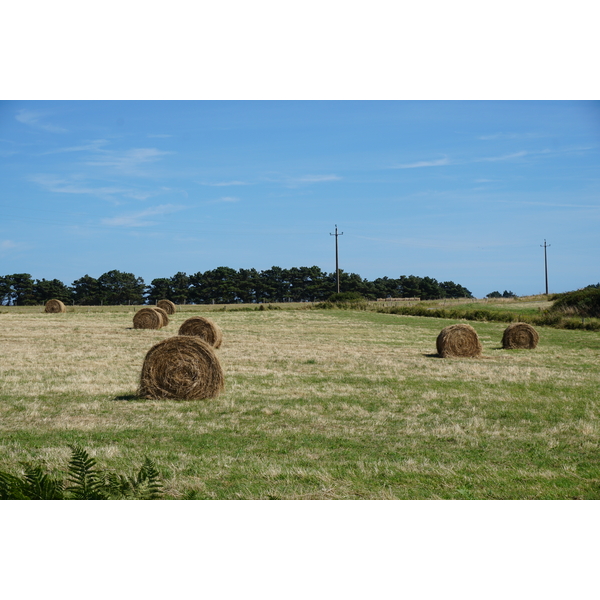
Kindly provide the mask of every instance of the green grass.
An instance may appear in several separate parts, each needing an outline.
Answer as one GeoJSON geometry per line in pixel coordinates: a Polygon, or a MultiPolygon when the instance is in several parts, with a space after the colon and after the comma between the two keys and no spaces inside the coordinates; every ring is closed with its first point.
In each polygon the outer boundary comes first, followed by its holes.
{"type": "Polygon", "coordinates": [[[0,471],[19,472],[21,461],[40,461],[51,470],[60,468],[69,456],[69,444],[84,446],[103,468],[128,472],[149,456],[161,473],[167,498],[181,498],[186,494],[208,499],[600,499],[600,432],[598,391],[600,380],[600,333],[539,327],[540,343],[535,350],[504,351],[500,343],[505,323],[472,322],[484,346],[483,359],[440,359],[435,352],[435,340],[442,327],[457,321],[348,310],[214,311],[208,315],[224,330],[224,345],[218,352],[226,376],[226,392],[208,401],[144,400],[134,396],[143,357],[153,343],[175,334],[181,322],[191,314],[208,314],[201,306],[174,315],[169,326],[157,331],[131,330],[132,310],[104,310],[50,316],[33,311],[0,313],[0,471]]]}

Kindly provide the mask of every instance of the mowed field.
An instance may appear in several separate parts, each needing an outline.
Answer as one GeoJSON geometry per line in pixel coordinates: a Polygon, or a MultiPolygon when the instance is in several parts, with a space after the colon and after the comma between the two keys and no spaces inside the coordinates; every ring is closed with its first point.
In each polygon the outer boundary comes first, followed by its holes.
{"type": "Polygon", "coordinates": [[[102,468],[134,473],[148,455],[161,473],[167,498],[233,499],[600,499],[600,333],[539,327],[540,341],[536,350],[502,350],[500,342],[506,324],[471,322],[485,347],[481,359],[439,359],[435,340],[442,328],[457,321],[340,310],[210,310],[188,306],[160,330],[132,330],[133,308],[78,308],[65,314],[44,314],[38,309],[3,309],[0,314],[0,470],[18,473],[23,460],[37,462],[63,472],[70,456],[69,444],[77,443],[86,448],[102,468]],[[211,317],[223,330],[224,342],[218,353],[225,375],[226,389],[217,399],[196,401],[148,400],[135,396],[144,355],[154,343],[176,334],[180,324],[193,314],[211,317]]]}

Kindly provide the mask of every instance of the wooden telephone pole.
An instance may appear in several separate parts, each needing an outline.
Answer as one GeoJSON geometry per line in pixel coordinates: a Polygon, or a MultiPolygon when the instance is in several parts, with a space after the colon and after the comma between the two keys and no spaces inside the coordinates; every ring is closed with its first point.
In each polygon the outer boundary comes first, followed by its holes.
{"type": "Polygon", "coordinates": [[[338,234],[337,223],[335,226],[335,234],[330,233],[330,235],[334,235],[335,237],[336,259],[336,273],[337,289],[337,293],[340,293],[339,272],[338,246],[338,235],[343,235],[343,232],[338,234]]]}
{"type": "Polygon", "coordinates": [[[547,256],[547,247],[551,246],[546,244],[546,240],[544,240],[544,244],[540,246],[544,248],[545,270],[545,283],[546,295],[547,297],[549,293],[548,286],[548,277],[547,256]]]}

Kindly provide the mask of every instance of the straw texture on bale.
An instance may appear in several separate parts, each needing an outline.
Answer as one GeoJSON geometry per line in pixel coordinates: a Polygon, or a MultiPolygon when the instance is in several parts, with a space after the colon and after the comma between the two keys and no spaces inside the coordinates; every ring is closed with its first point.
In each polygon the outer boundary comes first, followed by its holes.
{"type": "Polygon", "coordinates": [[[51,299],[46,302],[45,307],[45,313],[66,313],[66,308],[63,302],[59,300],[55,299],[51,299]]]}
{"type": "Polygon", "coordinates": [[[439,355],[444,358],[451,357],[477,357],[481,355],[482,350],[482,346],[477,334],[473,327],[467,324],[456,324],[447,327],[442,330],[438,336],[436,343],[437,350],[439,355]]]}
{"type": "Polygon", "coordinates": [[[502,345],[504,349],[533,349],[537,346],[539,339],[539,335],[535,329],[530,325],[526,323],[512,323],[505,329],[502,340],[502,345]]]}
{"type": "Polygon", "coordinates": [[[144,307],[136,312],[133,318],[133,324],[135,329],[160,329],[163,324],[163,317],[154,307],[144,307]]]}
{"type": "Polygon", "coordinates": [[[214,322],[209,319],[199,316],[195,316],[189,318],[181,324],[179,331],[179,335],[193,336],[197,336],[204,340],[216,349],[220,348],[222,341],[222,331],[214,322]]]}
{"type": "Polygon", "coordinates": [[[167,313],[169,315],[173,315],[176,311],[176,306],[172,301],[165,299],[163,299],[158,301],[157,306],[160,308],[164,309],[167,313]]]}
{"type": "Polygon", "coordinates": [[[166,398],[177,399],[205,399],[217,397],[224,388],[224,375],[218,359],[212,347],[198,337],[186,336],[176,336],[162,341],[153,346],[146,355],[142,368],[139,392],[140,397],[156,399],[166,398]]]}
{"type": "Polygon", "coordinates": [[[167,312],[167,311],[160,307],[157,306],[152,308],[156,311],[161,315],[162,319],[162,326],[167,326],[169,323],[169,318],[167,312]]]}

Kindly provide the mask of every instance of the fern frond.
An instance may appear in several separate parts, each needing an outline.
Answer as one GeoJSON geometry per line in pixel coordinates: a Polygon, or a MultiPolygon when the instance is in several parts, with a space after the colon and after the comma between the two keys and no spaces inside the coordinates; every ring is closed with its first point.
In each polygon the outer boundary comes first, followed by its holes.
{"type": "Polygon", "coordinates": [[[113,472],[105,472],[103,475],[103,486],[112,499],[128,498],[134,496],[136,487],[135,481],[130,478],[126,475],[120,474],[113,472]]]}
{"type": "Polygon", "coordinates": [[[144,482],[146,483],[146,489],[145,498],[150,499],[157,499],[163,495],[163,488],[160,479],[160,475],[156,468],[155,463],[149,458],[146,456],[144,462],[138,474],[138,481],[140,485],[144,482]]]}
{"type": "Polygon", "coordinates": [[[198,499],[198,491],[193,489],[191,489],[184,493],[184,494],[182,498],[184,500],[194,500],[198,499]]]}
{"type": "Polygon", "coordinates": [[[26,492],[26,482],[25,480],[6,472],[0,472],[0,499],[5,500],[24,500],[29,499],[26,492]]]}
{"type": "Polygon", "coordinates": [[[51,478],[48,474],[44,472],[40,466],[35,466],[27,464],[25,467],[25,478],[27,494],[29,499],[46,500],[54,500],[63,499],[63,482],[51,478]]]}
{"type": "Polygon", "coordinates": [[[95,468],[96,464],[95,459],[91,458],[85,449],[77,445],[70,445],[72,452],[72,456],[68,468],[68,481],[72,484],[64,490],[73,494],[74,499],[91,500],[101,500],[109,498],[104,491],[100,475],[95,468]]]}
{"type": "Polygon", "coordinates": [[[98,469],[94,458],[90,457],[87,451],[78,445],[70,445],[72,455],[69,463],[66,482],[53,478],[39,466],[24,463],[25,476],[21,477],[0,471],[0,499],[103,499],[116,498],[156,499],[162,496],[163,491],[160,475],[153,461],[146,457],[138,473],[133,476],[98,469]]]}

